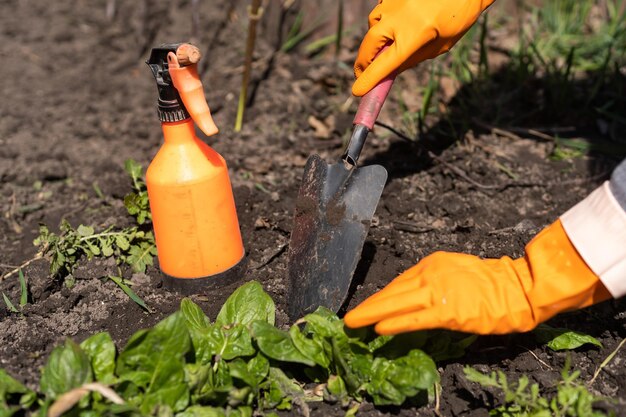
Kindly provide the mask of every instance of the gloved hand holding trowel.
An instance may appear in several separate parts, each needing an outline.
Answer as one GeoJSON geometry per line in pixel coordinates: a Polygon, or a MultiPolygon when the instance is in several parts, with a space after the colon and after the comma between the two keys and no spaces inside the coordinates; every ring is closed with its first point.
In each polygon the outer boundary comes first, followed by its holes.
{"type": "MultiPolygon", "coordinates": [[[[469,255],[439,252],[429,256],[391,282],[388,286],[345,315],[346,326],[354,327],[376,324],[376,331],[384,335],[423,329],[444,328],[481,334],[525,331],[563,311],[585,307],[612,297],[620,297],[626,294],[626,160],[615,170],[611,179],[545,229],[527,245],[525,257],[515,260],[505,257],[498,259],[482,259],[469,255]]],[[[381,0],[369,16],[370,29],[363,40],[355,65],[356,80],[352,92],[359,96],[365,94],[389,74],[397,73],[449,50],[493,0],[381,0]],[[382,47],[391,42],[391,46],[374,60],[382,47]]]]}

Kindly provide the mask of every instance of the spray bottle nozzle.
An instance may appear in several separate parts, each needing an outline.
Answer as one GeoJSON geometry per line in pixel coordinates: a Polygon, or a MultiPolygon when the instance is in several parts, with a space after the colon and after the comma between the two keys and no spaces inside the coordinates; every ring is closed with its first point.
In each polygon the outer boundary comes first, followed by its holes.
{"type": "Polygon", "coordinates": [[[197,47],[184,43],[166,44],[152,49],[150,57],[146,62],[150,68],[156,80],[159,95],[158,102],[159,119],[163,122],[173,122],[185,120],[191,117],[201,130],[208,136],[216,134],[218,130],[211,116],[204,94],[202,84],[197,72],[197,63],[200,58],[200,53],[197,47]]]}

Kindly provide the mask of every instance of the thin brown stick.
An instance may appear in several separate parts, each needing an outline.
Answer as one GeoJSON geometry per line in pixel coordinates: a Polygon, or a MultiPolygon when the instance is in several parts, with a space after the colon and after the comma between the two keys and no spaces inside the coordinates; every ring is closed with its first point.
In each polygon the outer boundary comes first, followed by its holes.
{"type": "Polygon", "coordinates": [[[278,249],[268,256],[263,260],[257,264],[251,265],[250,268],[254,270],[259,269],[269,264],[270,263],[279,256],[287,249],[288,245],[287,243],[282,243],[278,248],[278,249]]]}
{"type": "MultiPolygon", "coordinates": [[[[544,183],[536,182],[527,182],[513,181],[490,185],[480,183],[473,179],[461,169],[449,163],[429,150],[425,149],[429,157],[449,169],[453,173],[479,189],[495,191],[502,191],[510,187],[548,187],[558,185],[567,185],[584,183],[607,177],[611,171],[604,172],[590,177],[584,178],[544,183]]],[[[376,120],[376,125],[380,126],[390,131],[402,139],[415,144],[416,142],[393,127],[376,120]]]]}
{"type": "Polygon", "coordinates": [[[589,386],[593,385],[593,384],[599,375],[602,370],[610,363],[618,352],[626,342],[626,339],[623,339],[618,345],[605,359],[596,370],[592,378],[589,382],[588,384],[589,386]]]}
{"type": "Polygon", "coordinates": [[[1,276],[0,277],[0,282],[4,281],[7,278],[15,274],[16,274],[22,269],[26,267],[32,263],[44,257],[44,252],[40,251],[32,258],[22,263],[22,264],[10,271],[1,276]]]}
{"type": "MultiPolygon", "coordinates": [[[[473,185],[478,188],[488,190],[492,190],[499,189],[503,185],[488,185],[482,184],[474,180],[467,175],[464,171],[459,168],[455,166],[450,164],[442,158],[438,156],[431,151],[426,149],[426,151],[429,157],[434,160],[443,165],[449,169],[455,174],[473,185]]],[[[399,137],[405,140],[410,142],[415,143],[414,141],[394,128],[376,120],[376,124],[390,131],[395,134],[399,137]]]]}
{"type": "Polygon", "coordinates": [[[523,348],[535,358],[540,364],[544,365],[547,369],[552,370],[554,369],[551,366],[541,359],[532,351],[526,347],[521,345],[517,345],[523,348]]]}

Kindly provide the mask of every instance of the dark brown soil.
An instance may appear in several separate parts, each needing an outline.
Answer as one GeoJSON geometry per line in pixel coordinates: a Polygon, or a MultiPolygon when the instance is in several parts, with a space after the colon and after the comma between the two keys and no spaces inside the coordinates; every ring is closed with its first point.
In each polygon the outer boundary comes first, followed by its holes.
{"type": "MultiPolygon", "coordinates": [[[[3,95],[0,120],[0,273],[5,273],[33,257],[38,249],[32,244],[41,222],[55,228],[64,217],[74,226],[82,223],[99,228],[132,224],[121,199],[132,188],[122,165],[130,157],[147,166],[162,142],[160,126],[156,116],[156,88],[145,62],[150,46],[189,39],[190,2],[118,2],[119,12],[110,22],[105,15],[105,1],[65,0],[50,2],[6,0],[0,4],[0,55],[3,59],[0,86],[3,95]],[[104,198],[98,197],[93,187],[101,188],[104,198]]],[[[362,164],[384,164],[390,176],[367,240],[346,308],[352,308],[411,265],[436,250],[459,251],[486,257],[523,256],[525,242],[606,179],[617,159],[593,155],[566,161],[551,161],[552,142],[502,136],[477,128],[464,130],[453,145],[431,134],[425,142],[434,153],[378,127],[365,147],[362,164]]],[[[349,104],[350,68],[358,38],[348,40],[339,67],[333,59],[272,52],[273,44],[259,40],[253,83],[254,95],[242,133],[233,133],[246,26],[243,10],[235,9],[236,18],[224,21],[225,0],[219,2],[223,7],[204,5],[200,12],[201,25],[223,31],[203,33],[196,42],[205,53],[204,89],[221,133],[205,140],[228,160],[250,268],[241,281],[258,280],[277,303],[279,324],[285,324],[287,245],[302,171],[308,155],[317,153],[330,162],[341,154],[343,139],[349,131],[357,102],[349,104]],[[327,120],[328,115],[335,115],[329,138],[318,140],[306,119],[327,120]]],[[[128,298],[112,281],[98,279],[117,272],[114,262],[96,259],[82,262],[75,273],[76,285],[70,289],[50,277],[47,260],[34,261],[24,268],[32,298],[22,314],[11,314],[0,306],[0,366],[31,387],[36,387],[39,370],[53,347],[67,337],[81,340],[95,332],[107,330],[121,347],[134,331],[154,324],[176,309],[182,296],[164,291],[158,268],[149,268],[145,274],[126,275],[153,312],[148,314],[128,298]]],[[[530,334],[479,338],[462,360],[439,364],[442,377],[441,414],[448,416],[483,416],[499,399],[467,382],[461,374],[464,364],[483,370],[502,369],[512,378],[524,374],[548,387],[554,385],[567,356],[538,345],[530,334]]],[[[622,299],[558,317],[551,324],[589,333],[602,341],[604,347],[570,353],[585,382],[626,335],[625,303],[622,299]]],[[[620,351],[590,388],[617,401],[609,408],[626,417],[626,350],[620,351]]],[[[213,318],[236,284],[193,296],[213,318]]],[[[394,92],[379,120],[400,130],[402,114],[394,92]]],[[[359,416],[416,415],[415,407],[376,409],[366,403],[359,416]]],[[[19,283],[14,275],[0,283],[0,290],[14,300],[19,299],[19,283]]],[[[421,78],[419,69],[400,78],[394,88],[398,95],[421,78]]],[[[338,406],[315,404],[313,416],[344,415],[338,406]]],[[[436,415],[432,405],[419,409],[420,415],[436,415]]]]}

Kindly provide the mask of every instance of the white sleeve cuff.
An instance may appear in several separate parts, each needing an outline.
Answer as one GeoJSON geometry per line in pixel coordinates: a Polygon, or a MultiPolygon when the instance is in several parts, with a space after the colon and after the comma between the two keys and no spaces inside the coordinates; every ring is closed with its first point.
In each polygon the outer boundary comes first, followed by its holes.
{"type": "Polygon", "coordinates": [[[560,220],[571,242],[588,266],[599,278],[614,298],[620,297],[626,294],[626,214],[611,192],[608,181],[595,190],[586,198],[561,216],[560,220]]]}

